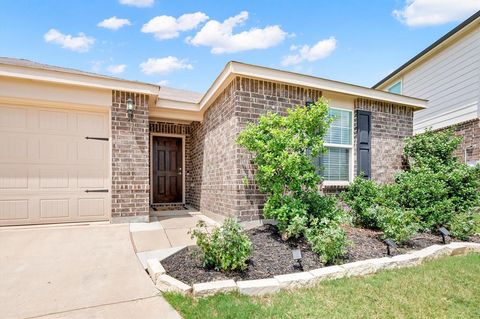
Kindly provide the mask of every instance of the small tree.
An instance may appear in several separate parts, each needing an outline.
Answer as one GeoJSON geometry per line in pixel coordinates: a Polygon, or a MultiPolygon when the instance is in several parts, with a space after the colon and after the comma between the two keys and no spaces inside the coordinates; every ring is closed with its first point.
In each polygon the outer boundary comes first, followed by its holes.
{"type": "Polygon", "coordinates": [[[267,195],[264,214],[267,218],[274,218],[278,220],[278,229],[288,236],[301,236],[308,220],[308,205],[304,200],[308,193],[316,192],[321,179],[311,159],[325,151],[324,142],[324,137],[327,132],[331,120],[328,115],[328,105],[323,99],[306,107],[299,106],[289,110],[286,117],[270,112],[260,118],[258,123],[250,123],[238,137],[238,143],[256,154],[253,161],[257,168],[255,179],[260,190],[267,195]]]}
{"type": "Polygon", "coordinates": [[[284,238],[305,236],[308,232],[307,238],[326,263],[332,261],[344,250],[340,249],[345,245],[345,237],[338,221],[342,211],[336,208],[335,200],[325,198],[319,194],[318,187],[322,180],[313,162],[313,158],[326,151],[324,144],[324,139],[332,119],[329,115],[328,106],[323,98],[308,106],[298,106],[288,111],[286,117],[270,112],[260,117],[258,123],[250,123],[239,135],[236,142],[255,154],[253,161],[256,166],[256,172],[255,179],[260,190],[268,196],[263,210],[265,217],[277,219],[278,223],[278,228],[284,238]],[[322,244],[333,240],[336,244],[326,246],[322,244]],[[331,223],[319,220],[332,220],[331,223]]]}

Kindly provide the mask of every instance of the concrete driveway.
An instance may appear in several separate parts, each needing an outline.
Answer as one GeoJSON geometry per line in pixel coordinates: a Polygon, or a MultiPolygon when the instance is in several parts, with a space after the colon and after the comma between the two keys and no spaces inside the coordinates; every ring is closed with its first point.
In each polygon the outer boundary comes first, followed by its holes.
{"type": "Polygon", "coordinates": [[[179,318],[179,316],[160,295],[135,255],[130,238],[129,225],[118,225],[50,226],[51,227],[13,228],[0,229],[0,318],[31,318],[44,316],[50,318],[179,318]]]}

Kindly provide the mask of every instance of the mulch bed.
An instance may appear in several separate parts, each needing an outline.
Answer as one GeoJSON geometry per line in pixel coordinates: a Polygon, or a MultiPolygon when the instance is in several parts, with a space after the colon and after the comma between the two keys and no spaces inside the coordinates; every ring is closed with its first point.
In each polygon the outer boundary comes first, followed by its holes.
{"type": "MultiPolygon", "coordinates": [[[[297,262],[292,259],[292,249],[297,248],[301,249],[303,272],[318,268],[324,267],[315,253],[311,251],[308,243],[304,239],[283,241],[274,226],[267,225],[245,231],[252,241],[252,255],[249,261],[247,270],[243,272],[222,272],[203,268],[200,257],[201,253],[197,246],[189,246],[162,261],[163,266],[169,275],[188,284],[228,279],[241,280],[246,280],[268,278],[278,275],[302,271],[297,262]]],[[[362,228],[346,227],[347,237],[351,243],[345,255],[341,260],[340,264],[373,258],[379,258],[387,256],[386,246],[381,239],[381,232],[362,228]]],[[[408,242],[392,252],[392,254],[403,254],[408,251],[421,249],[436,244],[442,244],[441,236],[428,233],[422,233],[417,235],[408,242]]],[[[480,242],[480,236],[476,236],[470,241],[480,242]]]]}

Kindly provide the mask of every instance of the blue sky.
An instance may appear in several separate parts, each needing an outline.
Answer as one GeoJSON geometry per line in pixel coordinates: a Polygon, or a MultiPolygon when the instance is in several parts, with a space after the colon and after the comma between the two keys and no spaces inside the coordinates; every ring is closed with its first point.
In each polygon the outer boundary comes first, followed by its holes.
{"type": "Polygon", "coordinates": [[[385,0],[363,1],[346,0],[340,1],[274,0],[252,1],[150,0],[17,0],[13,1],[1,0],[0,21],[0,56],[23,58],[39,62],[148,82],[204,92],[229,60],[233,60],[294,71],[367,86],[371,86],[480,8],[480,0],[385,0]]]}

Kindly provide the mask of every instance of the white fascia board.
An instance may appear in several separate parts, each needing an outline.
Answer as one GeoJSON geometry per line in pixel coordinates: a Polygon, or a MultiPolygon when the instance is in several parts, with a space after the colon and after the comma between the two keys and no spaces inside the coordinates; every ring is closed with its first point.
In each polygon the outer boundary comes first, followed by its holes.
{"type": "Polygon", "coordinates": [[[153,95],[158,95],[159,91],[159,86],[151,84],[125,80],[117,79],[119,80],[92,75],[85,75],[65,72],[54,70],[50,70],[31,68],[21,66],[5,65],[0,64],[0,76],[10,77],[33,80],[50,82],[67,85],[87,87],[132,92],[153,95]]]}

